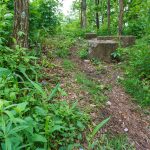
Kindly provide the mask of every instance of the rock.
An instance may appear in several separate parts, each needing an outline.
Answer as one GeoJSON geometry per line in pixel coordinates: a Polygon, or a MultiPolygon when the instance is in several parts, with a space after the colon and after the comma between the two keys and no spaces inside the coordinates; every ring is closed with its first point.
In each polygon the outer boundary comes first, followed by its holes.
{"type": "Polygon", "coordinates": [[[92,107],[96,107],[96,105],[92,104],[89,105],[92,107]]]}
{"type": "Polygon", "coordinates": [[[110,106],[112,105],[112,104],[109,100],[106,104],[110,106]]]}
{"type": "Polygon", "coordinates": [[[111,55],[118,47],[119,43],[115,41],[111,40],[102,41],[94,40],[89,40],[89,57],[91,58],[95,58],[100,59],[106,62],[111,62],[111,55]]]}
{"type": "Polygon", "coordinates": [[[48,83],[46,80],[44,80],[40,83],[45,86],[49,84],[48,83]]]}
{"type": "Polygon", "coordinates": [[[127,132],[128,132],[128,128],[125,128],[124,131],[127,132]]]}
{"type": "Polygon", "coordinates": [[[90,60],[84,60],[85,63],[90,63],[90,60]]]}

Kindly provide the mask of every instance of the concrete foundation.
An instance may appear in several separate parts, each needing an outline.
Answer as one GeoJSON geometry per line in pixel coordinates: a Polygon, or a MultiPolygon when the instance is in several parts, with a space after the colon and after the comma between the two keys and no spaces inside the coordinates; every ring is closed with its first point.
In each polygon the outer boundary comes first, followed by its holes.
{"type": "Polygon", "coordinates": [[[99,36],[98,35],[97,40],[114,40],[118,42],[119,42],[122,47],[126,47],[131,46],[135,44],[136,37],[134,36],[99,36]]]}
{"type": "Polygon", "coordinates": [[[96,33],[86,33],[85,36],[85,38],[89,40],[94,38],[98,38],[97,37],[96,33]]]}
{"type": "Polygon", "coordinates": [[[111,40],[100,40],[102,41],[94,40],[89,40],[89,45],[90,49],[89,50],[89,54],[90,58],[95,58],[100,59],[106,62],[111,62],[111,54],[117,49],[119,44],[118,43],[118,42],[111,40]]]}

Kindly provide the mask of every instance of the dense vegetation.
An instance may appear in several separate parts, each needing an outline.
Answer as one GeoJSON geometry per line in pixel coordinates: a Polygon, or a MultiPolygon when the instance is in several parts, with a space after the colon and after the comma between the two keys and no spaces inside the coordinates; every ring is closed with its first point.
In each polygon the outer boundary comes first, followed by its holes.
{"type": "MultiPolygon", "coordinates": [[[[58,8],[62,5],[56,0],[32,0],[29,4],[29,26],[28,35],[29,47],[22,47],[14,37],[14,10],[16,11],[14,4],[17,0],[1,0],[0,3],[0,146],[2,150],[8,150],[31,149],[31,150],[66,149],[70,150],[76,147],[82,147],[84,142],[88,143],[88,150],[93,148],[98,144],[93,140],[96,134],[111,118],[107,118],[92,130],[90,134],[84,137],[82,133],[86,131],[91,119],[87,112],[82,110],[78,106],[77,101],[68,102],[59,98],[67,94],[60,86],[61,82],[57,79],[52,83],[47,84],[43,82],[46,77],[44,72],[44,68],[49,68],[52,70],[56,65],[52,63],[52,59],[59,58],[63,59],[63,67],[66,71],[75,69],[75,65],[67,59],[70,54],[70,47],[78,40],[82,41],[81,47],[77,54],[82,59],[88,59],[87,46],[82,39],[87,31],[96,32],[100,35],[114,35],[118,33],[117,27],[118,25],[118,1],[111,0],[110,28],[108,33],[107,10],[107,0],[101,1],[96,5],[93,1],[87,0],[86,7],[87,21],[86,26],[79,27],[81,24],[78,16],[80,11],[80,1],[75,1],[72,10],[72,15],[65,18],[58,8]],[[99,27],[95,22],[95,13],[98,13],[99,27]],[[74,15],[78,17],[73,17],[74,15]]],[[[138,40],[135,46],[124,49],[120,48],[117,52],[118,57],[124,63],[123,67],[126,73],[124,78],[120,81],[126,89],[135,99],[140,105],[146,107],[150,106],[150,31],[149,23],[150,19],[149,14],[150,12],[149,7],[150,3],[146,0],[135,0],[131,1],[126,0],[124,4],[124,18],[122,34],[126,35],[129,34],[136,35],[138,40]]],[[[89,92],[96,104],[102,105],[106,99],[99,84],[91,80],[83,74],[80,73],[76,75],[76,81],[81,84],[83,89],[89,92]]],[[[104,136],[101,142],[103,147],[98,146],[98,149],[105,148],[121,149],[120,145],[124,145],[128,150],[133,148],[126,144],[126,138],[124,137],[112,140],[104,136]],[[115,141],[118,144],[114,145],[115,141]]],[[[20,31],[17,34],[20,39],[27,33],[20,31]]],[[[94,63],[100,63],[95,60],[94,63]]]]}

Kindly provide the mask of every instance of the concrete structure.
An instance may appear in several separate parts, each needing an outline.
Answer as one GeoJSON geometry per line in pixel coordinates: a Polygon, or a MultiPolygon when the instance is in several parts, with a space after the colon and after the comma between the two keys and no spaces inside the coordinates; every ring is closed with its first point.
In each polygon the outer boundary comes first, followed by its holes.
{"type": "Polygon", "coordinates": [[[98,36],[97,38],[96,34],[92,33],[87,33],[86,35],[86,39],[88,39],[89,47],[89,54],[90,58],[97,58],[102,60],[106,62],[111,62],[111,55],[119,46],[124,47],[126,47],[131,46],[135,44],[135,41],[136,37],[134,36],[98,36]]]}
{"type": "Polygon", "coordinates": [[[98,38],[97,37],[96,33],[86,33],[85,36],[85,38],[89,40],[94,38],[98,38]]]}
{"type": "Polygon", "coordinates": [[[118,42],[111,40],[103,40],[99,41],[95,39],[96,40],[89,40],[89,54],[90,58],[97,58],[102,60],[106,62],[111,62],[111,54],[117,49],[119,44],[118,43],[118,42]]]}

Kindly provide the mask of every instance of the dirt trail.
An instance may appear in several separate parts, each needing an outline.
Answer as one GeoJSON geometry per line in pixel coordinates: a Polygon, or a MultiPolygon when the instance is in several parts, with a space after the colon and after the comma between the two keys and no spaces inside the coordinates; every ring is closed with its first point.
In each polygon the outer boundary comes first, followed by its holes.
{"type": "Polygon", "coordinates": [[[137,150],[150,150],[150,116],[146,116],[142,111],[140,107],[137,104],[133,103],[132,98],[126,93],[125,92],[122,86],[117,83],[118,76],[119,77],[123,75],[123,74],[121,70],[119,68],[117,64],[105,64],[104,69],[105,67],[105,70],[101,72],[97,72],[95,68],[93,66],[89,61],[83,61],[79,58],[76,55],[76,49],[75,47],[71,48],[72,54],[70,58],[71,60],[75,62],[80,70],[85,73],[91,78],[97,81],[99,81],[103,84],[107,86],[109,85],[113,88],[105,93],[108,98],[108,101],[105,107],[98,112],[95,119],[99,118],[100,120],[99,114],[102,114],[104,119],[105,118],[111,115],[112,116],[111,120],[107,126],[104,130],[110,131],[115,134],[120,133],[127,134],[129,138],[135,145],[137,150]]]}

